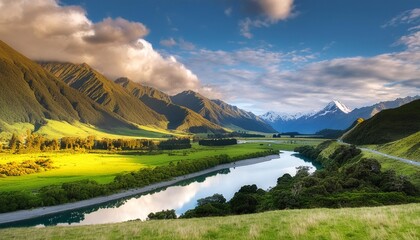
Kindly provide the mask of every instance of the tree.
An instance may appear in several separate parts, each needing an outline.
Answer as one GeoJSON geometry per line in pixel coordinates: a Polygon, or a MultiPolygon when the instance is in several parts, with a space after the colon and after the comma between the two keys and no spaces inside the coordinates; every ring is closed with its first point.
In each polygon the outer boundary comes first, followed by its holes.
{"type": "Polygon", "coordinates": [[[197,202],[198,206],[204,205],[210,203],[225,203],[226,201],[226,200],[223,195],[219,194],[213,194],[215,195],[204,198],[198,199],[197,202]]]}
{"type": "Polygon", "coordinates": [[[9,141],[9,149],[12,151],[10,152],[14,152],[18,146],[19,141],[16,135],[17,134],[12,134],[12,136],[10,140],[9,141]]]}
{"type": "Polygon", "coordinates": [[[154,213],[150,213],[148,216],[147,220],[153,220],[170,219],[176,219],[177,217],[177,216],[174,209],[170,209],[172,210],[163,210],[159,212],[154,213]]]}
{"type": "Polygon", "coordinates": [[[251,194],[247,194],[242,192],[236,192],[234,196],[230,201],[229,203],[231,207],[233,213],[238,214],[244,214],[255,213],[257,208],[258,202],[256,198],[251,194]]]}

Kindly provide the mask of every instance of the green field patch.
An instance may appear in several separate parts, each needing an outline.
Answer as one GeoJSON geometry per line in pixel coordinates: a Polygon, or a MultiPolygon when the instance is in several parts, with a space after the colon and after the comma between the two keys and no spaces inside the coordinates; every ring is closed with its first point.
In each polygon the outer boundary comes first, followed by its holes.
{"type": "MultiPolygon", "coordinates": [[[[142,168],[146,168],[160,166],[181,161],[192,161],[199,159],[225,154],[234,157],[251,153],[265,151],[270,149],[279,150],[292,150],[300,144],[295,144],[253,143],[240,144],[228,146],[212,147],[200,146],[194,142],[191,149],[176,150],[155,152],[150,155],[144,152],[138,152],[133,155],[128,151],[124,151],[120,154],[117,152],[101,151],[93,153],[74,153],[65,151],[17,154],[12,154],[0,153],[0,164],[12,161],[21,162],[29,159],[50,158],[54,163],[54,167],[58,167],[45,172],[42,172],[24,176],[0,178],[0,191],[35,190],[45,186],[59,184],[86,179],[94,180],[102,184],[111,182],[117,174],[137,171],[142,168]]],[[[309,139],[308,142],[314,141],[309,139]]]]}

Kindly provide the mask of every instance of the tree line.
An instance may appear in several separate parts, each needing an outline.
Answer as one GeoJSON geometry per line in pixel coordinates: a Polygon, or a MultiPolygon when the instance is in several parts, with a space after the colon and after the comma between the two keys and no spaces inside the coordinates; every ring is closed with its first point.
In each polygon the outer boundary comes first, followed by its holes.
{"type": "Polygon", "coordinates": [[[222,139],[207,139],[199,140],[199,145],[206,146],[222,146],[233,145],[237,144],[237,139],[232,138],[228,139],[224,138],[222,139]]]}
{"type": "MultiPolygon", "coordinates": [[[[89,136],[84,138],[80,137],[64,137],[60,139],[48,139],[41,135],[28,132],[25,137],[20,137],[15,134],[12,135],[7,146],[12,153],[20,153],[42,151],[73,150],[146,150],[150,151],[155,150],[170,150],[191,148],[190,138],[174,138],[164,141],[160,141],[145,139],[116,139],[106,138],[98,139],[94,136],[89,136]]],[[[1,151],[4,147],[2,145],[0,149],[1,151]]]]}

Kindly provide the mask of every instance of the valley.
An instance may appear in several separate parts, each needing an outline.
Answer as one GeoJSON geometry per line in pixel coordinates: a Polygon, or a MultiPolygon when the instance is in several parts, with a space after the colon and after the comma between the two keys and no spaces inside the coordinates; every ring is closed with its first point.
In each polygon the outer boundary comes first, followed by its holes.
{"type": "Polygon", "coordinates": [[[420,8],[412,1],[316,1],[291,0],[189,1],[148,0],[123,2],[92,0],[0,0],[0,239],[323,239],[420,239],[420,57],[420,8]]]}

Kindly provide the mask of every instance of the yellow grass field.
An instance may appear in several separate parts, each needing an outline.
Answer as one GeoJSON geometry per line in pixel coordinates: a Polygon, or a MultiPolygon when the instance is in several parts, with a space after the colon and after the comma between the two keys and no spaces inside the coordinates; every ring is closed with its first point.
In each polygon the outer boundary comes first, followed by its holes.
{"type": "Polygon", "coordinates": [[[116,175],[120,173],[135,171],[145,167],[153,167],[183,160],[193,160],[222,154],[226,154],[232,157],[257,152],[264,151],[271,148],[276,149],[291,150],[299,144],[246,143],[237,145],[218,147],[204,147],[197,144],[193,144],[193,148],[184,150],[164,151],[162,153],[153,155],[135,155],[129,152],[125,153],[109,153],[107,150],[99,153],[89,153],[77,152],[73,153],[64,151],[39,153],[19,154],[0,153],[0,164],[4,164],[10,162],[21,162],[26,160],[49,159],[53,160],[53,166],[58,168],[49,171],[19,176],[11,176],[0,178],[0,191],[29,190],[35,190],[41,187],[54,184],[58,184],[85,179],[95,180],[100,183],[106,183],[111,182],[116,175]]]}

